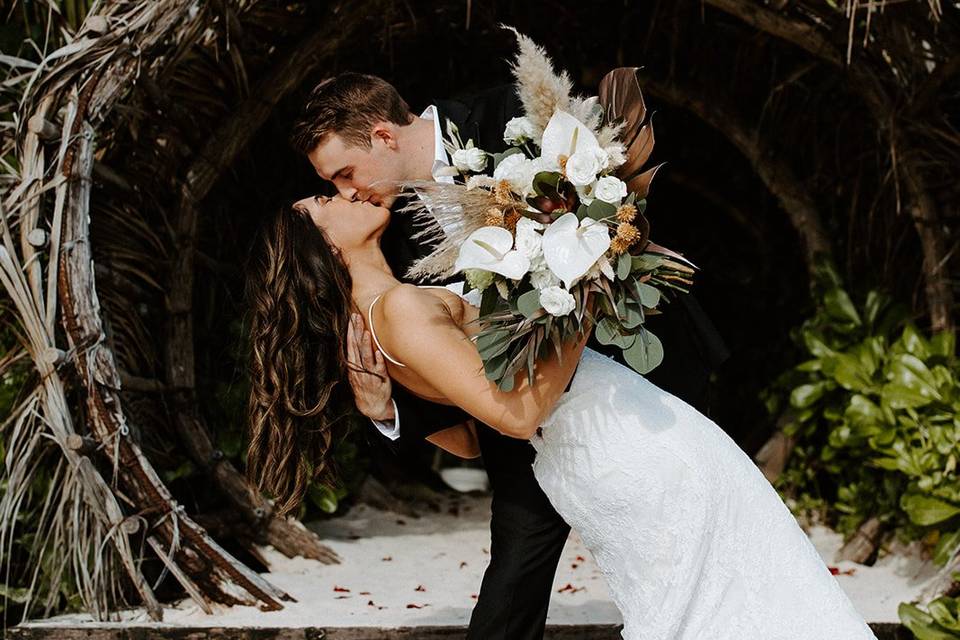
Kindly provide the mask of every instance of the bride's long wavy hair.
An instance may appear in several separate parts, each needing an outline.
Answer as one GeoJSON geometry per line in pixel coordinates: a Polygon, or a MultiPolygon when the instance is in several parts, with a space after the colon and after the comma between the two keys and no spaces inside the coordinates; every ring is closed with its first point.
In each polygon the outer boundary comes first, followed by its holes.
{"type": "Polygon", "coordinates": [[[330,453],[335,428],[353,411],[352,396],[347,376],[346,332],[353,308],[350,275],[338,252],[305,212],[289,204],[280,208],[265,221],[255,242],[247,265],[246,297],[251,339],[249,368],[251,389],[248,402],[249,440],[247,451],[247,477],[259,488],[275,498],[275,509],[283,515],[298,507],[311,480],[332,481],[336,475],[330,453]]]}

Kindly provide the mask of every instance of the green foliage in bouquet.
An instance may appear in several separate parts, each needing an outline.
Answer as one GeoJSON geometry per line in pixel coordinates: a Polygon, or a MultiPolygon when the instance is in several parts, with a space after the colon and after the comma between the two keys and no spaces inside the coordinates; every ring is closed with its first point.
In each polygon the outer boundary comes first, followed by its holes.
{"type": "Polygon", "coordinates": [[[860,306],[854,304],[834,273],[827,268],[821,278],[822,303],[816,315],[804,323],[795,336],[810,358],[780,377],[768,391],[768,409],[789,416],[784,431],[798,440],[785,473],[777,481],[778,490],[800,494],[800,503],[819,504],[839,515],[837,529],[848,535],[866,519],[875,515],[905,541],[922,538],[935,545],[934,560],[944,565],[960,546],[960,480],[956,472],[960,446],[960,366],[956,357],[955,336],[947,332],[925,337],[906,317],[906,313],[876,291],[869,292],[860,306]]]}
{"type": "MultiPolygon", "coordinates": [[[[484,328],[477,336],[477,344],[487,378],[497,382],[501,390],[512,391],[516,374],[525,368],[528,380],[533,381],[536,361],[548,355],[552,347],[559,356],[562,343],[585,330],[587,320],[600,344],[616,346],[623,350],[625,361],[641,374],[649,372],[662,361],[664,355],[661,340],[643,327],[647,314],[654,311],[664,297],[658,287],[686,292],[692,268],[666,254],[655,251],[645,240],[650,226],[642,215],[647,202],[629,194],[622,204],[632,209],[630,222],[639,236],[632,242],[651,249],[634,255],[626,251],[618,255],[614,264],[609,265],[609,277],[584,278],[570,288],[572,312],[567,314],[549,313],[543,301],[544,292],[527,277],[517,282],[501,280],[494,286],[495,279],[471,276],[471,285],[483,291],[478,321],[484,328]],[[591,313],[588,309],[586,298],[591,291],[598,297],[591,313]]],[[[558,173],[541,172],[533,179],[538,203],[564,201],[575,191],[558,173]]],[[[588,217],[616,234],[618,206],[594,199],[589,205],[580,204],[575,211],[578,222],[588,217]]],[[[553,209],[555,215],[566,213],[564,202],[553,209]]]]}

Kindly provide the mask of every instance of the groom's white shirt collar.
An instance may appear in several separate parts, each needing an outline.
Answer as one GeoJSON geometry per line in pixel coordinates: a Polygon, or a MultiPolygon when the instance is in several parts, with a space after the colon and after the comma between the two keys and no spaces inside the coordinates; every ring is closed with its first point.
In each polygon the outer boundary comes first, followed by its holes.
{"type": "Polygon", "coordinates": [[[434,180],[438,182],[450,183],[454,183],[453,176],[445,175],[438,175],[438,172],[450,166],[450,160],[443,143],[443,135],[442,126],[436,105],[429,105],[423,112],[420,117],[425,119],[432,120],[434,124],[434,142],[435,158],[431,173],[434,180]]]}
{"type": "MultiPolygon", "coordinates": [[[[432,120],[434,124],[434,162],[431,172],[433,179],[438,182],[455,183],[452,175],[442,175],[442,170],[450,167],[450,159],[444,146],[442,126],[436,105],[429,105],[419,117],[432,120]]],[[[391,421],[381,421],[373,420],[376,427],[383,435],[392,440],[396,440],[400,435],[400,427],[399,412],[394,401],[393,405],[396,418],[391,421]]]]}

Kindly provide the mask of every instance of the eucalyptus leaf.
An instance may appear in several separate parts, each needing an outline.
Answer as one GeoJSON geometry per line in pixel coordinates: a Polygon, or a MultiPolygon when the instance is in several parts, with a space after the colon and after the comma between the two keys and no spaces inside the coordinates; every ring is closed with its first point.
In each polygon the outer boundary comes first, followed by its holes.
{"type": "Polygon", "coordinates": [[[638,335],[634,344],[623,352],[624,360],[635,370],[641,374],[647,374],[655,368],[662,362],[664,355],[663,347],[659,338],[645,328],[638,335]]]}
{"type": "Polygon", "coordinates": [[[493,167],[494,169],[506,158],[517,153],[522,153],[521,149],[517,147],[511,147],[501,153],[495,153],[491,154],[493,158],[493,167]]]}
{"type": "Polygon", "coordinates": [[[594,199],[588,207],[587,214],[590,217],[596,220],[601,220],[613,216],[616,212],[616,206],[598,199],[594,199]]]}
{"type": "Polygon", "coordinates": [[[620,331],[620,325],[614,318],[607,316],[602,319],[596,326],[595,335],[600,344],[617,346],[622,349],[628,349],[637,341],[637,333],[623,335],[620,331]]]}
{"type": "Polygon", "coordinates": [[[533,289],[519,296],[517,300],[517,304],[519,312],[529,319],[542,309],[540,302],[540,291],[537,289],[533,289]]]}
{"type": "Polygon", "coordinates": [[[652,271],[660,267],[664,261],[663,257],[647,253],[645,253],[638,256],[633,256],[632,261],[632,270],[644,273],[652,271]]]}
{"type": "Polygon", "coordinates": [[[623,328],[628,329],[633,329],[643,324],[645,317],[643,310],[641,306],[625,298],[621,298],[617,303],[616,310],[623,328]]]}
{"type": "Polygon", "coordinates": [[[482,359],[486,360],[502,353],[510,342],[511,331],[504,329],[498,329],[482,333],[476,338],[476,346],[482,359]]]}
{"type": "Polygon", "coordinates": [[[637,285],[637,289],[642,305],[648,308],[655,308],[659,304],[661,296],[659,289],[646,283],[638,282],[637,285]]]}
{"type": "Polygon", "coordinates": [[[486,378],[493,381],[499,381],[503,376],[507,369],[510,359],[509,353],[503,352],[495,356],[488,358],[483,358],[484,369],[486,378]]]}
{"type": "Polygon", "coordinates": [[[622,281],[627,279],[631,272],[632,268],[632,258],[629,253],[623,253],[618,257],[616,271],[617,278],[622,281]]]}

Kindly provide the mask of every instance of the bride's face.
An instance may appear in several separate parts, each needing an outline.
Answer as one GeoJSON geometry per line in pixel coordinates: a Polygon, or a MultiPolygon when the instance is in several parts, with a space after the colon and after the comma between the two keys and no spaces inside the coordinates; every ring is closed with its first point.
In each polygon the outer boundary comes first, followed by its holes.
{"type": "Polygon", "coordinates": [[[294,203],[293,207],[309,215],[315,225],[324,231],[331,242],[342,251],[348,251],[368,243],[372,237],[379,237],[389,220],[390,213],[388,209],[365,201],[349,201],[339,196],[330,197],[318,195],[304,198],[294,203]]]}

